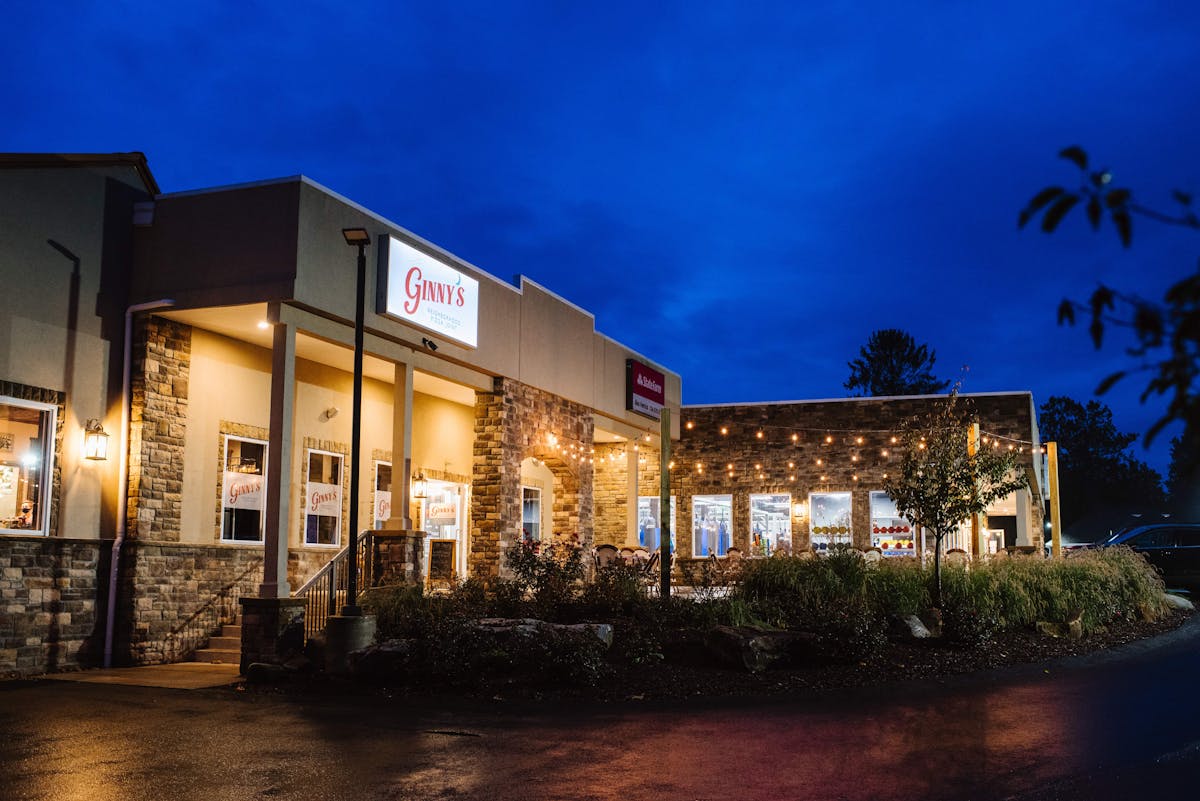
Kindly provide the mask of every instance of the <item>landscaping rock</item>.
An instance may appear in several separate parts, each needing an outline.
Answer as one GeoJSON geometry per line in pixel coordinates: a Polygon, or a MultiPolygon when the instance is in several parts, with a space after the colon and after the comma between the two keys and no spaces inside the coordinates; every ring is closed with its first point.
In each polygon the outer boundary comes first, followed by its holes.
{"type": "Polygon", "coordinates": [[[353,673],[360,676],[385,677],[398,673],[406,662],[411,651],[411,640],[397,640],[386,641],[355,652],[351,656],[351,668],[353,673]]]}
{"type": "Polygon", "coordinates": [[[246,671],[246,678],[249,683],[263,684],[278,683],[287,679],[289,675],[289,671],[281,665],[269,663],[256,662],[250,664],[246,671]]]}
{"type": "Polygon", "coordinates": [[[887,635],[890,639],[901,642],[927,639],[933,637],[932,633],[916,615],[894,615],[889,618],[887,635]]]}
{"type": "Polygon", "coordinates": [[[1195,611],[1195,604],[1190,600],[1181,596],[1168,593],[1164,593],[1164,600],[1168,607],[1174,609],[1190,611],[1195,611]]]}
{"type": "Polygon", "coordinates": [[[531,618],[484,618],[474,622],[476,627],[486,632],[499,635],[509,635],[534,636],[542,632],[550,631],[569,634],[594,636],[607,647],[611,647],[613,639],[613,627],[609,623],[556,624],[531,618]]]}
{"type": "Polygon", "coordinates": [[[932,608],[925,611],[919,618],[930,633],[932,637],[938,637],[942,636],[943,628],[943,616],[940,609],[932,608]]]}
{"type": "Polygon", "coordinates": [[[717,626],[705,634],[704,643],[709,652],[726,664],[743,668],[751,672],[758,673],[779,662],[789,661],[800,650],[808,650],[816,636],[810,633],[769,630],[746,626],[739,627],[717,626]]]}

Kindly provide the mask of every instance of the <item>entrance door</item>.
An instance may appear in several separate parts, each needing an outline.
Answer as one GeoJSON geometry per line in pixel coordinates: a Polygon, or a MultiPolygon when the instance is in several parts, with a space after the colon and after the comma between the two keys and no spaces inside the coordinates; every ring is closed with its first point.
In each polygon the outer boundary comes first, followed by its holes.
{"type": "Polygon", "coordinates": [[[426,496],[421,505],[421,530],[426,533],[425,558],[428,580],[431,585],[446,585],[454,580],[466,578],[466,528],[465,511],[467,507],[467,488],[464,484],[430,479],[426,484],[426,496]]]}

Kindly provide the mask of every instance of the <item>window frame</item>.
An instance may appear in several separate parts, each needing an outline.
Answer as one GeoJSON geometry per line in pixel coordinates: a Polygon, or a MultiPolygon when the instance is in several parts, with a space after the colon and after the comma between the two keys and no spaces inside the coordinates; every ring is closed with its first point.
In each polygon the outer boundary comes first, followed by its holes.
{"type": "Polygon", "coordinates": [[[748,552],[755,555],[771,555],[782,546],[785,552],[791,552],[793,538],[793,495],[789,492],[765,492],[763,493],[750,493],[748,497],[749,509],[750,531],[748,542],[748,552]],[[772,544],[764,549],[755,550],[754,531],[755,499],[767,499],[786,498],[788,510],[787,517],[787,533],[776,541],[769,531],[765,533],[765,539],[772,544]]]}
{"type": "Polygon", "coordinates": [[[344,482],[347,456],[343,453],[317,448],[307,447],[305,451],[304,464],[304,506],[305,512],[303,545],[307,547],[340,549],[343,537],[342,529],[345,523],[343,512],[345,500],[344,482]],[[333,543],[311,542],[308,536],[310,518],[327,517],[331,516],[310,511],[310,498],[309,485],[313,483],[310,477],[311,457],[314,454],[333,457],[340,461],[337,484],[324,484],[324,486],[336,486],[338,495],[335,535],[333,543]]]}
{"type": "Polygon", "coordinates": [[[521,485],[521,538],[523,542],[538,543],[542,542],[542,517],[543,513],[542,502],[542,498],[543,492],[542,488],[529,485],[521,485]],[[536,494],[537,506],[537,529],[536,536],[530,537],[526,535],[525,505],[527,492],[531,492],[536,494]]]}
{"type": "Polygon", "coordinates": [[[58,404],[23,399],[7,395],[0,395],[0,404],[33,410],[46,415],[45,425],[41,426],[41,459],[39,486],[39,502],[41,506],[41,525],[37,528],[14,528],[0,527],[0,535],[49,536],[53,511],[55,490],[54,481],[57,454],[58,404]]]}
{"type": "Polygon", "coordinates": [[[219,542],[225,544],[262,544],[265,540],[265,515],[269,445],[269,441],[247,436],[227,433],[222,435],[221,511],[219,537],[219,542]],[[226,474],[233,472],[229,468],[229,444],[231,440],[263,446],[263,456],[260,475],[262,480],[262,507],[258,510],[260,515],[259,535],[257,539],[239,539],[226,536],[226,511],[229,507],[227,503],[228,494],[226,480],[226,474]]]}
{"type": "Polygon", "coordinates": [[[810,492],[808,496],[809,528],[810,547],[815,551],[828,551],[829,547],[836,544],[844,544],[849,545],[853,543],[853,492],[848,490],[839,491],[822,491],[810,492]],[[834,533],[816,532],[815,517],[816,505],[813,500],[819,496],[844,496],[849,499],[849,509],[846,527],[849,531],[842,533],[834,533]],[[822,544],[824,548],[817,548],[818,542],[822,544]]]}

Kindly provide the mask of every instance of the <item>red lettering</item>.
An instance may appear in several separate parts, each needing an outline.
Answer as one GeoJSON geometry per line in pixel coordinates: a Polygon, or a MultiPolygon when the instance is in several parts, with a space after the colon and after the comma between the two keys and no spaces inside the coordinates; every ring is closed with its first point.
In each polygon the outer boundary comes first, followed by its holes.
{"type": "Polygon", "coordinates": [[[422,275],[420,268],[414,266],[407,272],[405,280],[405,293],[408,299],[404,304],[404,309],[407,314],[415,314],[420,304],[422,290],[423,286],[422,275]]]}

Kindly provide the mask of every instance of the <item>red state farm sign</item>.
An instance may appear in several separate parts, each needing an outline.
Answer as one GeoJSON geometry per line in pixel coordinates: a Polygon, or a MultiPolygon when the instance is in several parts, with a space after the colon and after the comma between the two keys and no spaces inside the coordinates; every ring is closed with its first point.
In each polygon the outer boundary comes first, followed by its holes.
{"type": "Polygon", "coordinates": [[[662,407],[665,403],[665,374],[633,359],[627,359],[627,376],[626,409],[630,410],[656,420],[660,419],[662,407]]]}

